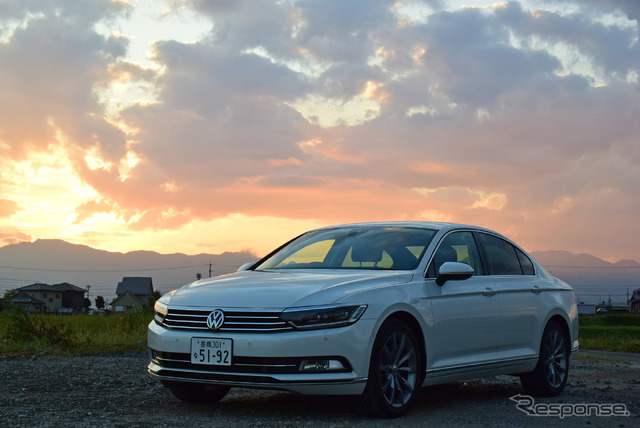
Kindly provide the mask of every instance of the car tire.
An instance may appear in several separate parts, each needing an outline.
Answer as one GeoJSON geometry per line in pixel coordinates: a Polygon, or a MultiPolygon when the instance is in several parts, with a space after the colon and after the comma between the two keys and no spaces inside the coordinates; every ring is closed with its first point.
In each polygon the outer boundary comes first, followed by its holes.
{"type": "Polygon", "coordinates": [[[231,388],[230,386],[216,385],[206,385],[189,383],[175,382],[165,382],[164,385],[168,388],[172,395],[183,402],[197,404],[209,404],[217,402],[224,398],[231,388]]]}
{"type": "Polygon", "coordinates": [[[531,395],[547,397],[559,395],[566,385],[569,371],[569,359],[570,355],[569,341],[566,332],[559,323],[552,321],[546,326],[541,342],[538,363],[532,372],[520,375],[521,382],[526,392],[531,395]]]}
{"type": "Polygon", "coordinates": [[[372,350],[367,384],[363,393],[359,398],[358,404],[361,411],[371,416],[382,418],[392,418],[401,416],[409,409],[415,400],[421,386],[422,378],[421,371],[422,363],[421,353],[413,331],[400,320],[392,319],[384,322],[377,335],[372,350]]]}

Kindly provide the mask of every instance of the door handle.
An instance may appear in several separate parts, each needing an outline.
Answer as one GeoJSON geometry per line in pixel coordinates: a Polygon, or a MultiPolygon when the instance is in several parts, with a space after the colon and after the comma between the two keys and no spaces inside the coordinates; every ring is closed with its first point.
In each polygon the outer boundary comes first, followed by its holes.
{"type": "Polygon", "coordinates": [[[496,290],[493,289],[489,287],[488,287],[483,291],[483,295],[488,297],[493,296],[496,294],[496,290]]]}
{"type": "Polygon", "coordinates": [[[536,294],[536,295],[541,293],[542,291],[542,289],[538,286],[536,285],[532,287],[531,291],[535,294],[536,294]]]}

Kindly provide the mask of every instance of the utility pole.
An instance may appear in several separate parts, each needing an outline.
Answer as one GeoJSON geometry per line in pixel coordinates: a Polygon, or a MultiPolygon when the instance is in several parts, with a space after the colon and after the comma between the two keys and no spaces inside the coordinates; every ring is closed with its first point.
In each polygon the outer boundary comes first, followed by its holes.
{"type": "Polygon", "coordinates": [[[209,277],[213,276],[212,275],[212,264],[210,260],[209,267],[209,277]]]}
{"type": "Polygon", "coordinates": [[[90,291],[91,285],[88,285],[86,286],[87,290],[87,297],[89,300],[90,302],[90,291]]]}

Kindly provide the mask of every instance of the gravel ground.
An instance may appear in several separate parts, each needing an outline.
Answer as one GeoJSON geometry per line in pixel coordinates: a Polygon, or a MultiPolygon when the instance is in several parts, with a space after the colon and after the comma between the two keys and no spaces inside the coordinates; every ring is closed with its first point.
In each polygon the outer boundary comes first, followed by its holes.
{"type": "Polygon", "coordinates": [[[606,359],[582,356],[573,361],[569,381],[563,394],[558,397],[536,400],[536,404],[562,403],[567,404],[624,404],[630,415],[626,417],[602,416],[542,417],[529,416],[516,408],[516,403],[508,398],[522,393],[518,378],[505,376],[424,388],[415,406],[402,418],[391,420],[370,419],[354,412],[351,400],[340,397],[312,397],[283,392],[234,389],[219,403],[212,405],[187,405],[175,399],[146,373],[146,354],[121,356],[21,357],[0,357],[0,427],[154,427],[203,426],[240,427],[401,427],[436,426],[555,426],[640,427],[640,360],[606,359]]]}

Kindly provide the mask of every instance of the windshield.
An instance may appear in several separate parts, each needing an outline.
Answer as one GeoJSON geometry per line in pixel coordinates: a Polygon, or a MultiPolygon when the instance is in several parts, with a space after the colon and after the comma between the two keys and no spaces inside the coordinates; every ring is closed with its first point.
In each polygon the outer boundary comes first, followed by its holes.
{"type": "Polygon", "coordinates": [[[409,270],[415,269],[436,231],[429,229],[406,227],[365,226],[353,226],[309,232],[294,240],[259,263],[255,270],[280,269],[362,269],[409,270]]]}

